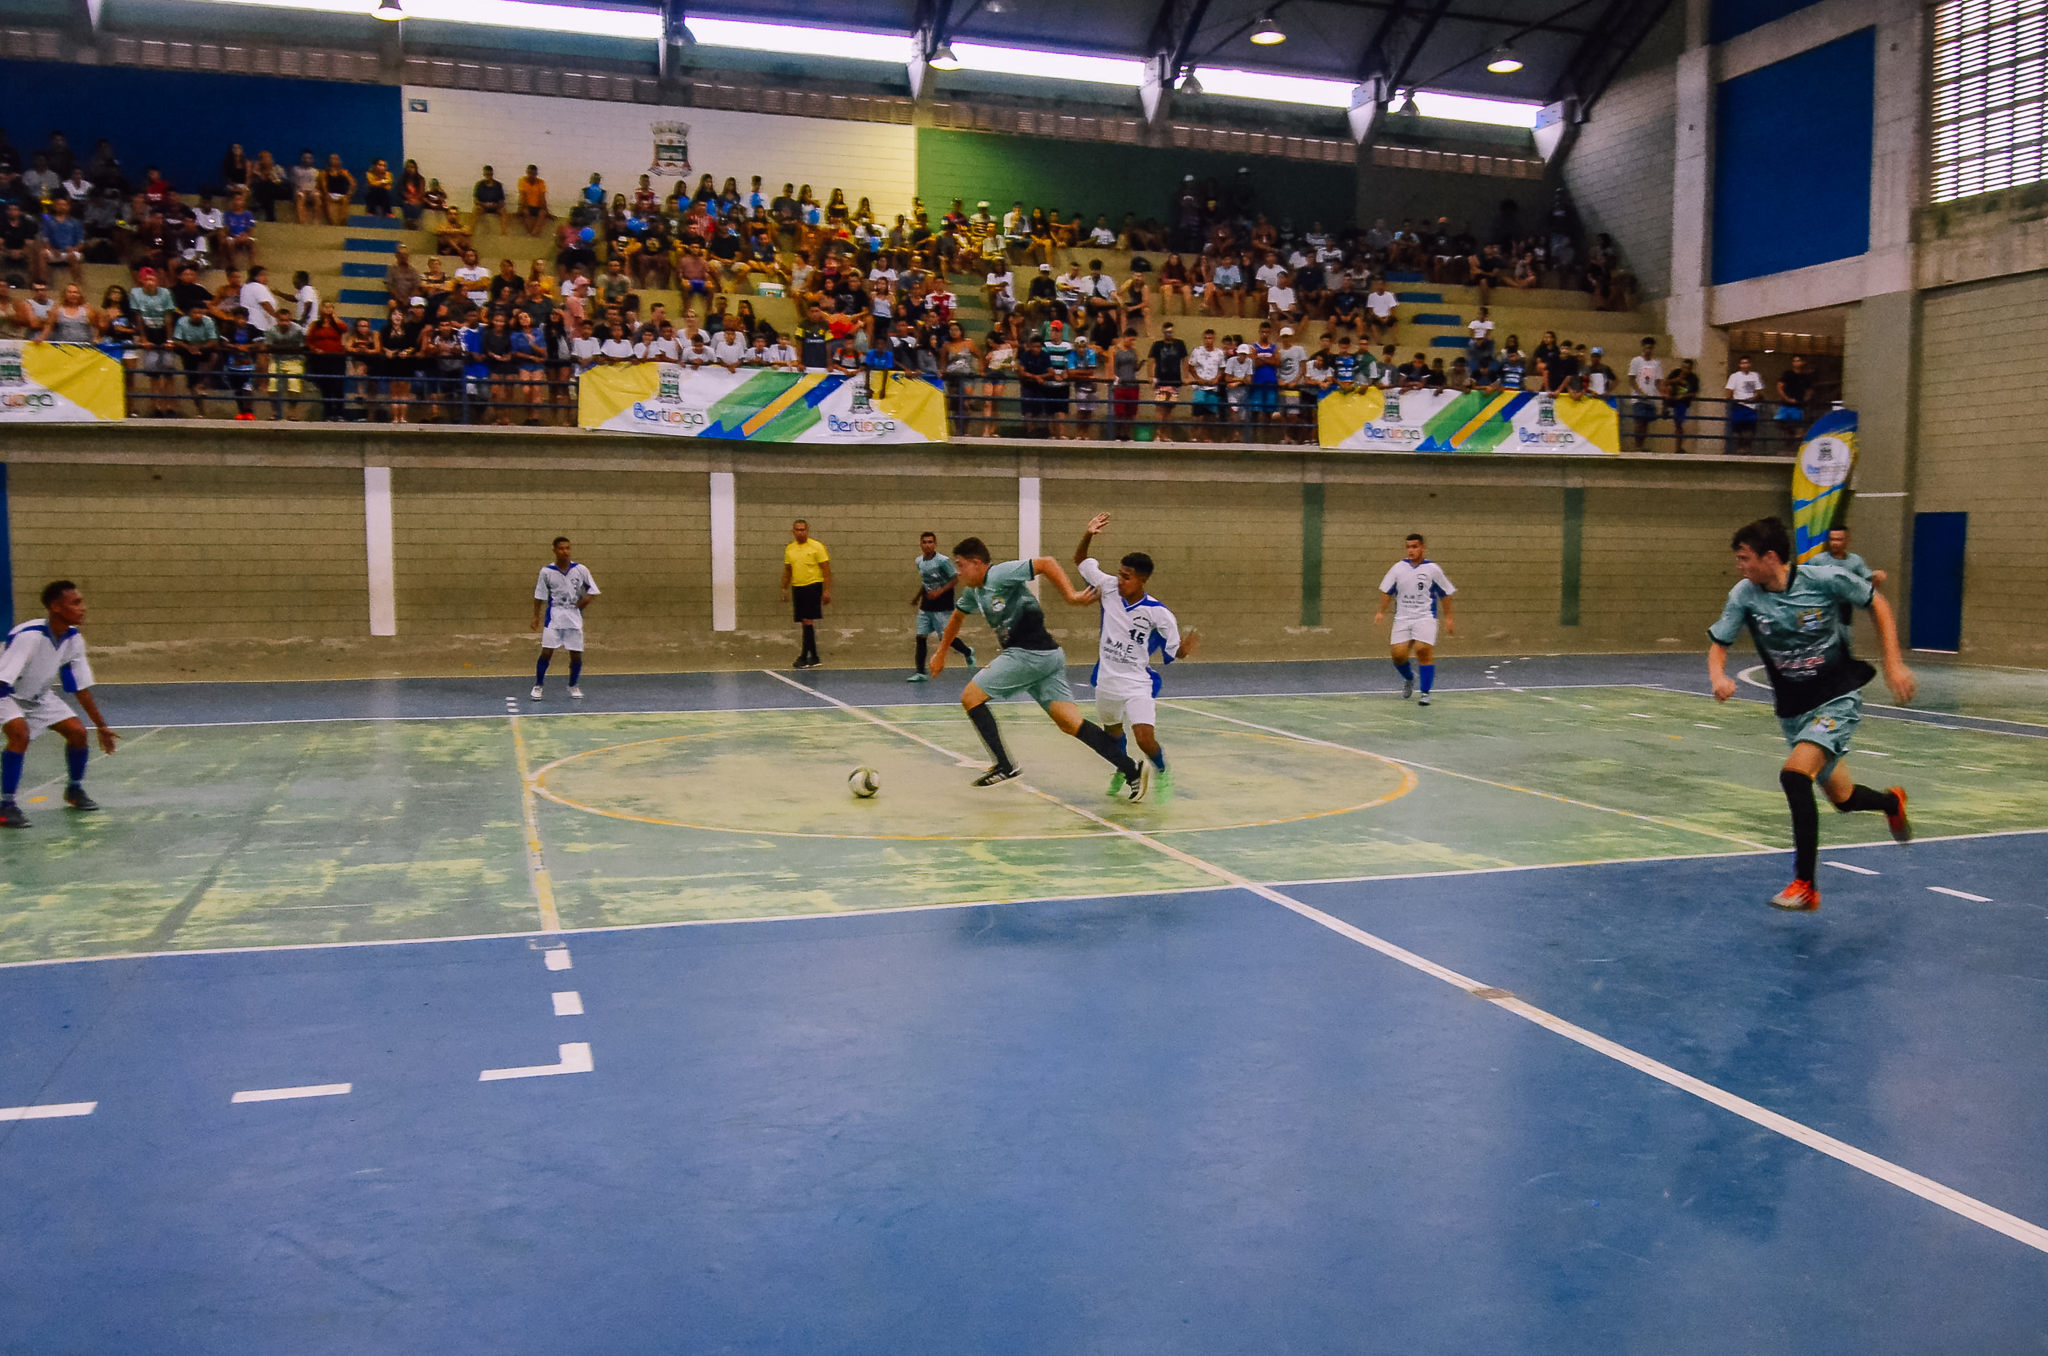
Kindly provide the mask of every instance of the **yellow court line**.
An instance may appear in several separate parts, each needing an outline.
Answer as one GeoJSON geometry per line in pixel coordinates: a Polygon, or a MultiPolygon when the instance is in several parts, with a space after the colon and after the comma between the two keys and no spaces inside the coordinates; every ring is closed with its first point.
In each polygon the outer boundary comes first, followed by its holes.
{"type": "MultiPolygon", "coordinates": [[[[1528,1003],[1512,993],[1461,974],[1270,887],[1053,796],[1018,779],[1017,785],[1037,796],[1208,875],[1274,903],[1333,932],[1624,1065],[1672,1086],[2038,1251],[2048,1253],[2048,1230],[1732,1093],[1528,1003]]],[[[824,701],[889,728],[887,723],[828,695],[785,678],[786,682],[824,701]]]]}
{"type": "MultiPolygon", "coordinates": [[[[893,834],[823,833],[700,823],[601,807],[578,800],[547,785],[548,777],[566,764],[603,754],[655,745],[759,732],[758,727],[733,727],[603,746],[561,757],[535,771],[528,780],[535,793],[565,807],[622,821],[740,835],[859,841],[962,842],[1011,842],[1067,840],[1105,836],[1102,831],[1040,834],[893,834]]],[[[1419,783],[1413,772],[1392,760],[1361,750],[1338,748],[1343,752],[1388,764],[1402,777],[1397,788],[1364,802],[1274,819],[1151,830],[1156,833],[1203,833],[1263,828],[1355,813],[1377,807],[1409,794],[1419,783]]],[[[1262,734],[1213,729],[1206,733],[1269,740],[1276,743],[1297,742],[1262,734]]],[[[894,733],[918,739],[895,723],[876,720],[894,733]]],[[[957,761],[960,756],[927,741],[920,741],[957,761]]]]}
{"type": "MultiPolygon", "coordinates": [[[[1783,849],[1712,830],[1581,800],[1563,795],[1494,780],[1389,755],[1374,755],[1405,766],[1620,816],[1734,843],[1767,852],[1783,849]]],[[[1353,746],[1341,744],[1171,701],[1161,701],[1160,705],[1282,736],[1305,743],[1363,752],[1353,746]]]]}
{"type": "Polygon", "coordinates": [[[535,783],[528,771],[529,761],[519,715],[513,714],[509,718],[521,788],[522,809],[526,836],[528,872],[539,912],[541,932],[562,932],[562,924],[555,901],[551,876],[546,866],[539,829],[535,796],[535,783]]]}

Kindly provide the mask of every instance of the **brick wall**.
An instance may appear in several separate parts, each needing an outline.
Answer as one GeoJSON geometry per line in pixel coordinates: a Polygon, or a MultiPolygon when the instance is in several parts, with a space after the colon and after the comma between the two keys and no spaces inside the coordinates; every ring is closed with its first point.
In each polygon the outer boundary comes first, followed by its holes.
{"type": "MultiPolygon", "coordinates": [[[[440,178],[452,199],[465,208],[482,164],[492,163],[510,198],[526,164],[538,164],[556,212],[564,211],[595,170],[613,193],[631,192],[653,157],[652,121],[681,121],[688,124],[692,183],[706,171],[720,184],[731,175],[743,190],[757,173],[772,196],[785,181],[811,185],[822,203],[832,187],[844,188],[851,204],[868,195],[877,214],[907,212],[916,190],[915,132],[911,127],[692,108],[674,108],[415,86],[406,86],[405,155],[417,159],[425,175],[440,178]],[[414,101],[425,101],[428,112],[411,111],[414,101]]],[[[656,181],[664,195],[673,181],[656,181]]]]}
{"type": "Polygon", "coordinates": [[[1728,541],[1737,527],[1773,513],[1789,521],[1789,470],[1780,468],[1781,483],[1766,487],[1710,493],[1605,488],[1587,490],[1583,534],[1580,632],[1583,644],[1597,648],[1705,650],[1705,629],[1718,617],[1736,580],[1728,541]]]}
{"type": "Polygon", "coordinates": [[[2048,659],[2048,552],[2048,475],[2043,475],[2043,427],[2048,421],[2048,394],[2024,376],[2048,359],[2040,318],[2048,309],[2048,273],[2032,274],[1931,292],[1924,301],[1917,448],[1911,505],[1918,512],[1968,512],[1962,639],[1962,657],[1983,662],[2037,665],[2048,659]],[[1977,350],[1990,335],[1999,336],[2003,368],[2017,379],[1988,383],[1957,381],[1955,368],[1937,357],[1977,350]]]}
{"type": "Polygon", "coordinates": [[[1589,240],[1601,231],[1614,236],[1645,297],[1663,297],[1671,291],[1672,209],[1676,151],[1676,103],[1675,58],[1682,45],[1685,6],[1673,5],[1623,72],[1600,98],[1562,164],[1562,178],[1577,208],[1589,240]]]}
{"type": "Polygon", "coordinates": [[[613,649],[636,648],[681,630],[703,631],[710,626],[708,487],[704,475],[581,471],[568,475],[522,470],[398,468],[393,473],[394,549],[400,636],[451,632],[524,637],[531,615],[533,582],[557,535],[568,535],[602,589],[602,602],[592,604],[591,639],[613,649]]]}
{"type": "Polygon", "coordinates": [[[366,631],[368,617],[363,481],[361,469],[144,465],[65,465],[14,462],[8,469],[16,618],[40,616],[39,590],[53,577],[73,578],[87,594],[95,648],[218,640],[313,638],[366,631]]]}

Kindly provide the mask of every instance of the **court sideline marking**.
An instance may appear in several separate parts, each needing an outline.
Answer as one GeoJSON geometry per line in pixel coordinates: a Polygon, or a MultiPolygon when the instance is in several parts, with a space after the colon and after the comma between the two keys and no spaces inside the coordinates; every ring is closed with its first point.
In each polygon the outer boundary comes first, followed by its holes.
{"type": "Polygon", "coordinates": [[[542,933],[562,932],[562,925],[554,897],[551,876],[546,866],[539,829],[534,780],[529,770],[528,752],[521,728],[521,716],[509,712],[507,718],[512,733],[517,770],[520,778],[528,873],[532,889],[538,908],[542,933]]]}
{"type": "MultiPolygon", "coordinates": [[[[1763,852],[1784,851],[1765,844],[1712,830],[1597,804],[1562,795],[1480,777],[1390,755],[1375,755],[1406,766],[1572,805],[1618,815],[1702,836],[1708,836],[1763,852]]],[[[1220,720],[1309,744],[1360,752],[1354,747],[1185,705],[1180,701],[1160,701],[1158,705],[1178,709],[1199,717],[1220,720]]],[[[1184,700],[1230,700],[1224,698],[1184,700]]]]}
{"type": "MultiPolygon", "coordinates": [[[[1036,788],[1019,778],[1019,787],[1150,849],[1274,903],[1344,937],[1599,1053],[2041,1252],[2048,1253],[2048,1230],[1715,1086],[1521,1000],[1508,991],[1483,984],[1271,888],[1036,788]]],[[[885,719],[776,673],[778,679],[848,713],[887,729],[895,729],[885,719]]],[[[896,731],[959,762],[974,763],[915,734],[896,731]]]]}

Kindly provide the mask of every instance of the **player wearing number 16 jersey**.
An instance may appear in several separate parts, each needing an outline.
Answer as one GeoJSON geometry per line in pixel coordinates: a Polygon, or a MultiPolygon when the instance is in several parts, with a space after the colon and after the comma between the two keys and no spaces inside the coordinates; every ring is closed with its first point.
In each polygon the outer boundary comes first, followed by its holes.
{"type": "Polygon", "coordinates": [[[1445,635],[1455,635],[1451,598],[1457,592],[1439,566],[1426,558],[1426,540],[1418,533],[1406,537],[1406,556],[1389,570],[1381,582],[1382,601],[1374,617],[1375,626],[1384,619],[1388,598],[1394,601],[1396,610],[1391,639],[1391,659],[1404,681],[1403,698],[1414,694],[1417,675],[1409,663],[1411,650],[1420,669],[1421,705],[1430,705],[1434,676],[1434,648],[1440,611],[1445,635]]]}
{"type": "MultiPolygon", "coordinates": [[[[1153,768],[1152,792],[1163,801],[1171,796],[1171,776],[1156,737],[1156,697],[1162,682],[1160,673],[1150,666],[1155,653],[1167,664],[1193,654],[1197,638],[1191,631],[1183,640],[1173,613],[1147,592],[1154,562],[1144,553],[1125,554],[1113,576],[1087,554],[1092,541],[1111,519],[1106,512],[1091,519],[1073,556],[1081,577],[1097,591],[1102,611],[1098,661],[1090,680],[1095,688],[1098,722],[1123,752],[1126,748],[1124,734],[1127,725],[1153,768]]],[[[1126,776],[1119,770],[1113,777],[1108,794],[1113,798],[1122,795],[1126,776]]]]}

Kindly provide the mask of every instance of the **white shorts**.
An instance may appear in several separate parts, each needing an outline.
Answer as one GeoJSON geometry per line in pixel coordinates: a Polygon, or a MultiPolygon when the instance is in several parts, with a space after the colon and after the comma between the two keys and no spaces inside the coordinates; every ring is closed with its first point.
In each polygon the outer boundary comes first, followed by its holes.
{"type": "Polygon", "coordinates": [[[541,648],[550,649],[558,648],[580,653],[584,650],[584,629],[579,626],[562,627],[547,626],[542,630],[541,648]]]}
{"type": "Polygon", "coordinates": [[[1155,698],[1151,694],[1126,696],[1107,693],[1098,689],[1095,700],[1099,724],[1105,728],[1122,726],[1127,729],[1137,725],[1157,726],[1155,698]]]}
{"type": "Polygon", "coordinates": [[[0,726],[19,718],[27,720],[31,739],[54,726],[67,720],[79,719],[77,714],[55,691],[47,691],[39,698],[25,705],[11,696],[0,699],[0,726]]]}
{"type": "Polygon", "coordinates": [[[1434,646],[1437,637],[1438,621],[1434,616],[1407,621],[1395,620],[1391,635],[1391,644],[1415,642],[1434,646]]]}

